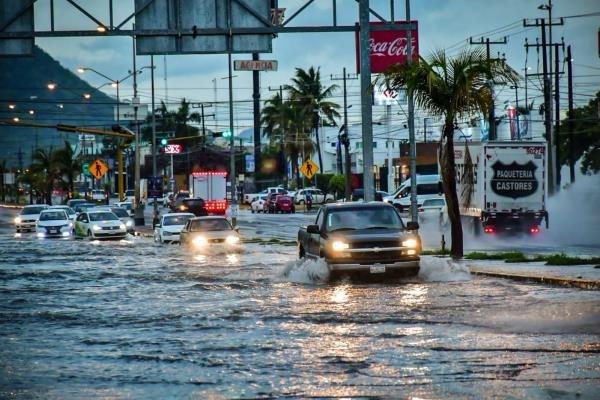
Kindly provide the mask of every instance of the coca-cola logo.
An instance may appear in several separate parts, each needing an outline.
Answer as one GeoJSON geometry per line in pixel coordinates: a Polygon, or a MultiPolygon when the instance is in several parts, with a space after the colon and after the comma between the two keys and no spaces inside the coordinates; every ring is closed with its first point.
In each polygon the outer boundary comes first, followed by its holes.
{"type": "MultiPolygon", "coordinates": [[[[392,56],[408,56],[408,51],[407,38],[404,37],[402,38],[399,37],[391,41],[382,41],[378,42],[373,38],[369,38],[369,50],[371,55],[379,57],[392,56]]],[[[416,53],[416,39],[411,38],[412,48],[412,53],[416,53]]]]}

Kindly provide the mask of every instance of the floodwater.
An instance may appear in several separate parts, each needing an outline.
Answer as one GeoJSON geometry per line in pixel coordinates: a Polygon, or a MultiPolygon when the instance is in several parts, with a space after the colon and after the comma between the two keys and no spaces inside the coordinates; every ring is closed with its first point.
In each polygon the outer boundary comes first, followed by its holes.
{"type": "MultiPolygon", "coordinates": [[[[600,300],[598,292],[553,287],[471,276],[463,266],[433,257],[423,257],[420,276],[407,281],[383,283],[328,282],[325,264],[296,261],[296,248],[285,243],[273,244],[248,243],[240,254],[192,254],[175,245],[160,245],[145,237],[116,242],[38,240],[26,233],[17,239],[7,226],[0,231],[0,398],[47,398],[210,398],[303,397],[464,398],[597,398],[600,381],[600,300]]],[[[248,238],[275,237],[285,240],[294,239],[298,224],[308,217],[280,215],[254,216],[248,214],[241,217],[242,235],[248,238]]]]}

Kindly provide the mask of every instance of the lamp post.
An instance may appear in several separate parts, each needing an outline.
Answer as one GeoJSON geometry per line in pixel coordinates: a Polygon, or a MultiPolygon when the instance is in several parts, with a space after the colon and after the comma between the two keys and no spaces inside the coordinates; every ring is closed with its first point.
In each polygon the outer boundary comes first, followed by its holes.
{"type": "Polygon", "coordinates": [[[516,85],[512,86],[511,84],[510,88],[515,90],[515,97],[516,109],[515,116],[516,114],[517,132],[517,139],[520,140],[521,138],[520,132],[519,113],[519,107],[518,90],[518,86],[516,85]]]}

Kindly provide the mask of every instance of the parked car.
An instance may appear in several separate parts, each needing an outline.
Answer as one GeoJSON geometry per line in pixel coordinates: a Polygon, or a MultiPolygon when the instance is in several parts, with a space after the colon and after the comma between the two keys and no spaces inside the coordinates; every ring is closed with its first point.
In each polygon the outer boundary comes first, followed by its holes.
{"type": "Polygon", "coordinates": [[[276,213],[280,212],[281,213],[295,213],[295,208],[292,197],[287,195],[277,195],[275,199],[274,206],[274,212],[276,213]]]}
{"type": "Polygon", "coordinates": [[[80,199],[71,199],[66,202],[66,205],[71,208],[75,210],[75,206],[79,204],[87,203],[89,202],[85,199],[78,198],[80,199]]]}
{"type": "Polygon", "coordinates": [[[77,214],[71,207],[64,205],[58,205],[54,206],[50,206],[49,209],[51,209],[64,210],[67,214],[70,220],[74,222],[76,218],[77,214]]]}
{"type": "Polygon", "coordinates": [[[220,248],[229,251],[235,251],[240,249],[240,236],[238,230],[233,228],[229,221],[224,217],[218,216],[211,216],[209,217],[202,217],[189,219],[181,232],[180,237],[180,245],[199,250],[204,250],[214,248],[220,248]]]}
{"type": "Polygon", "coordinates": [[[357,275],[367,277],[392,275],[397,276],[413,276],[418,274],[421,248],[420,236],[416,233],[419,224],[410,222],[405,226],[397,210],[389,204],[371,202],[369,203],[348,203],[322,206],[316,216],[315,223],[302,228],[298,232],[299,257],[317,260],[322,260],[326,263],[332,277],[344,275],[357,275]]]}
{"type": "Polygon", "coordinates": [[[113,212],[107,211],[101,211],[89,210],[80,213],[75,222],[75,233],[76,237],[86,237],[90,239],[122,239],[126,237],[127,233],[127,229],[125,225],[113,212]]]}
{"type": "Polygon", "coordinates": [[[171,203],[172,204],[174,197],[174,193],[172,192],[168,192],[164,198],[163,201],[163,207],[170,207],[171,203]]]}
{"type": "Polygon", "coordinates": [[[422,205],[418,209],[418,217],[420,221],[424,221],[428,220],[437,219],[440,224],[444,223],[443,222],[443,213],[446,209],[446,204],[445,199],[428,199],[424,200],[422,205]]]}
{"type": "Polygon", "coordinates": [[[271,193],[269,194],[268,194],[266,199],[263,205],[263,213],[274,213],[275,209],[275,205],[276,197],[280,194],[276,193],[271,193]]]}
{"type": "Polygon", "coordinates": [[[179,242],[180,238],[180,234],[187,221],[196,216],[191,213],[168,213],[161,216],[154,230],[154,240],[161,243],[170,242],[179,242]]]}
{"type": "Polygon", "coordinates": [[[199,198],[186,198],[182,200],[182,201],[179,207],[179,212],[189,212],[199,217],[208,215],[208,211],[206,207],[206,203],[203,199],[199,198]]]}
{"type": "MultiPolygon", "coordinates": [[[[436,174],[432,175],[417,175],[417,202],[419,208],[426,199],[443,199],[444,197],[440,176],[436,174]]],[[[392,204],[401,212],[403,212],[409,208],[410,208],[411,182],[410,178],[401,184],[401,185],[392,195],[385,198],[384,201],[392,204]]]]}
{"type": "Polygon", "coordinates": [[[33,231],[35,228],[41,212],[47,208],[48,208],[48,205],[27,205],[21,210],[19,214],[14,220],[16,232],[19,233],[25,231],[33,231]]]}
{"type": "Polygon", "coordinates": [[[126,190],[124,196],[126,197],[121,201],[133,203],[135,200],[135,191],[133,190],[126,190]]]}
{"type": "Polygon", "coordinates": [[[307,193],[311,193],[313,204],[317,204],[330,203],[335,201],[334,195],[330,194],[326,194],[319,189],[313,188],[306,188],[304,189],[300,189],[296,194],[294,200],[295,204],[304,204],[306,201],[306,197],[307,193]]]}
{"type": "MultiPolygon", "coordinates": [[[[354,189],[351,194],[351,201],[363,201],[364,199],[364,189],[360,188],[362,189],[354,189]]],[[[388,192],[383,191],[375,191],[374,196],[374,201],[383,201],[384,197],[390,194],[386,193],[388,192]]]]}
{"type": "Polygon", "coordinates": [[[264,194],[263,195],[259,195],[251,204],[251,212],[254,213],[264,212],[264,204],[266,201],[267,196],[268,195],[264,194]]]}
{"type": "Polygon", "coordinates": [[[68,238],[72,237],[74,228],[73,227],[73,223],[65,210],[48,208],[42,211],[39,216],[39,219],[36,225],[36,234],[38,238],[50,238],[54,237],[59,238],[68,238]]]}
{"type": "Polygon", "coordinates": [[[266,195],[274,193],[281,194],[287,194],[286,190],[282,187],[278,186],[279,187],[269,187],[266,189],[258,193],[248,193],[244,194],[243,199],[243,203],[247,204],[251,204],[252,202],[256,198],[260,195],[266,195]]]}

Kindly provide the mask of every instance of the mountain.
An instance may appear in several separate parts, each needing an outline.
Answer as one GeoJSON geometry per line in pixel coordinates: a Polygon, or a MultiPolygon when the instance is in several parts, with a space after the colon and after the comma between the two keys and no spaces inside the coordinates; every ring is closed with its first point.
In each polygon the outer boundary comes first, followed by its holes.
{"type": "MultiPolygon", "coordinates": [[[[91,86],[71,71],[65,68],[48,54],[36,46],[31,57],[0,58],[0,120],[9,120],[17,117],[22,121],[29,121],[42,124],[55,125],[60,123],[81,126],[110,127],[113,122],[113,107],[116,100],[91,86]],[[54,90],[49,90],[47,86],[51,82],[57,85],[54,90]],[[86,100],[83,96],[84,92],[92,96],[86,100]],[[14,109],[10,109],[8,105],[15,105],[14,109]],[[30,115],[29,110],[33,110],[34,114],[30,115]]],[[[79,144],[79,137],[75,134],[59,132],[54,129],[25,127],[9,127],[0,125],[0,160],[5,159],[9,167],[29,166],[32,150],[37,147],[44,148],[64,146],[64,140],[68,140],[74,147],[79,144]]]]}

